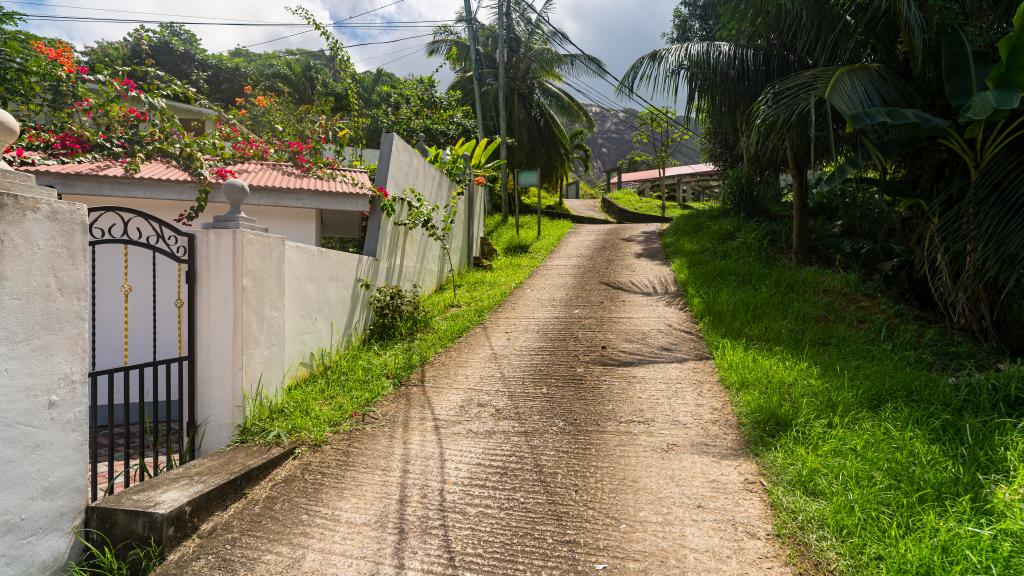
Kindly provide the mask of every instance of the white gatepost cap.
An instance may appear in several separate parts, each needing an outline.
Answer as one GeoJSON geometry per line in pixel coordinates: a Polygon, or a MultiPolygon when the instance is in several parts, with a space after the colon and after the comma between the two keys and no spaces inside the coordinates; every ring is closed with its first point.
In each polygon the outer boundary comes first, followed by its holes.
{"type": "Polygon", "coordinates": [[[229,210],[223,215],[214,216],[213,221],[202,225],[203,229],[237,229],[261,232],[268,232],[268,228],[257,224],[256,219],[248,216],[242,211],[242,206],[250,193],[248,185],[242,180],[235,177],[224,182],[221,188],[222,193],[229,204],[229,210]]]}

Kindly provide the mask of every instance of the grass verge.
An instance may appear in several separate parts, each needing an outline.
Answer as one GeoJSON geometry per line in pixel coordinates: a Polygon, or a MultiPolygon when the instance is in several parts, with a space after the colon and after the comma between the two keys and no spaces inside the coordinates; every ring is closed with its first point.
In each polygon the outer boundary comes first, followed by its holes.
{"type": "MultiPolygon", "coordinates": [[[[662,204],[660,198],[647,198],[639,196],[636,191],[627,189],[613,192],[606,196],[623,208],[636,212],[661,216],[662,204]]],[[[691,209],[686,205],[681,205],[672,201],[666,201],[666,217],[673,218],[682,214],[691,209]]]]}
{"type": "Polygon", "coordinates": [[[541,238],[536,240],[536,219],[523,218],[521,234],[517,239],[513,221],[501,224],[499,215],[487,219],[488,235],[499,253],[490,271],[475,269],[462,272],[458,278],[459,305],[455,305],[449,285],[423,297],[427,327],[408,339],[384,344],[364,341],[346,349],[314,354],[309,374],[291,383],[274,399],[261,394],[246,401],[246,413],[235,440],[240,443],[261,443],[291,441],[312,444],[321,443],[330,433],[339,431],[356,423],[356,416],[371,410],[374,402],[395,389],[433,356],[453,344],[479,323],[538,267],[572,226],[569,221],[544,219],[541,238]]]}
{"type": "Polygon", "coordinates": [[[948,575],[1024,573],[1024,370],[915,311],[891,302],[873,285],[857,277],[828,270],[798,267],[774,258],[764,229],[755,224],[740,222],[715,209],[702,208],[679,217],[665,233],[664,242],[680,284],[704,332],[749,444],[762,466],[780,532],[804,557],[810,557],[822,571],[835,574],[948,575]]]}

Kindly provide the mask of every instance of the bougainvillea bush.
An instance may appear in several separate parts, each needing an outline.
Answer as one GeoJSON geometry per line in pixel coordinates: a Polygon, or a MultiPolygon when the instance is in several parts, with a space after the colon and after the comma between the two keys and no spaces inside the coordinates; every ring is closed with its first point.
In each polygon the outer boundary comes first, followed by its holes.
{"type": "Polygon", "coordinates": [[[24,37],[27,46],[21,46],[20,72],[30,80],[20,85],[17,100],[6,105],[22,126],[22,134],[14,144],[2,152],[4,161],[15,166],[61,163],[112,161],[119,163],[127,174],[139,173],[145,163],[158,160],[171,163],[190,175],[197,185],[196,202],[177,219],[186,225],[196,220],[206,207],[210,183],[235,177],[229,167],[243,161],[263,161],[291,164],[298,171],[320,178],[351,178],[338,170],[340,154],[349,135],[341,120],[321,106],[298,106],[271,93],[257,93],[249,86],[228,112],[220,112],[215,132],[193,136],[166,105],[171,100],[213,108],[191,88],[159,70],[147,70],[145,82],[133,79],[127,69],[91,70],[80,62],[72,46],[62,41],[24,37]]]}

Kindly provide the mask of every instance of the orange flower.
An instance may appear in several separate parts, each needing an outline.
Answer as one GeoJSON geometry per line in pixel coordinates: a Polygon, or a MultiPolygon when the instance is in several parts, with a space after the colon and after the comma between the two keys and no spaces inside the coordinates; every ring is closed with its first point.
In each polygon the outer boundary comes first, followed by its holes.
{"type": "Polygon", "coordinates": [[[246,109],[242,109],[240,110],[239,111],[239,115],[242,116],[246,115],[248,113],[246,109]]]}
{"type": "Polygon", "coordinates": [[[254,101],[257,106],[262,107],[266,107],[269,103],[269,102],[266,97],[265,97],[261,95],[256,97],[254,101]]]}
{"type": "Polygon", "coordinates": [[[235,100],[235,104],[239,106],[243,105],[245,101],[245,99],[243,98],[236,98],[235,100]]]}
{"type": "Polygon", "coordinates": [[[41,55],[45,56],[48,60],[57,62],[68,74],[70,74],[80,70],[75,61],[75,57],[73,49],[68,43],[57,40],[52,48],[41,41],[32,41],[30,45],[34,51],[41,55]]]}
{"type": "Polygon", "coordinates": [[[246,85],[243,90],[246,94],[251,94],[253,90],[251,86],[250,85],[246,85]]]}

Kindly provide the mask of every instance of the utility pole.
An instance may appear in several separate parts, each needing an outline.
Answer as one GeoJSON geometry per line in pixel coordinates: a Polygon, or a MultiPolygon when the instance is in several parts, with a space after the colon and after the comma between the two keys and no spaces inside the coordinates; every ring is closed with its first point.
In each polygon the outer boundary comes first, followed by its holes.
{"type": "Polygon", "coordinates": [[[478,141],[482,141],[484,133],[481,90],[478,72],[477,57],[477,41],[475,25],[475,15],[472,9],[470,0],[464,0],[465,11],[467,22],[470,51],[471,67],[473,79],[477,125],[477,131],[478,141]]]}
{"type": "Polygon", "coordinates": [[[502,213],[503,219],[507,220],[509,213],[508,176],[507,120],[506,107],[506,81],[505,72],[507,44],[505,14],[505,3],[512,0],[498,0],[498,64],[499,136],[501,141],[500,146],[500,159],[502,160],[501,179],[502,213]]]}

